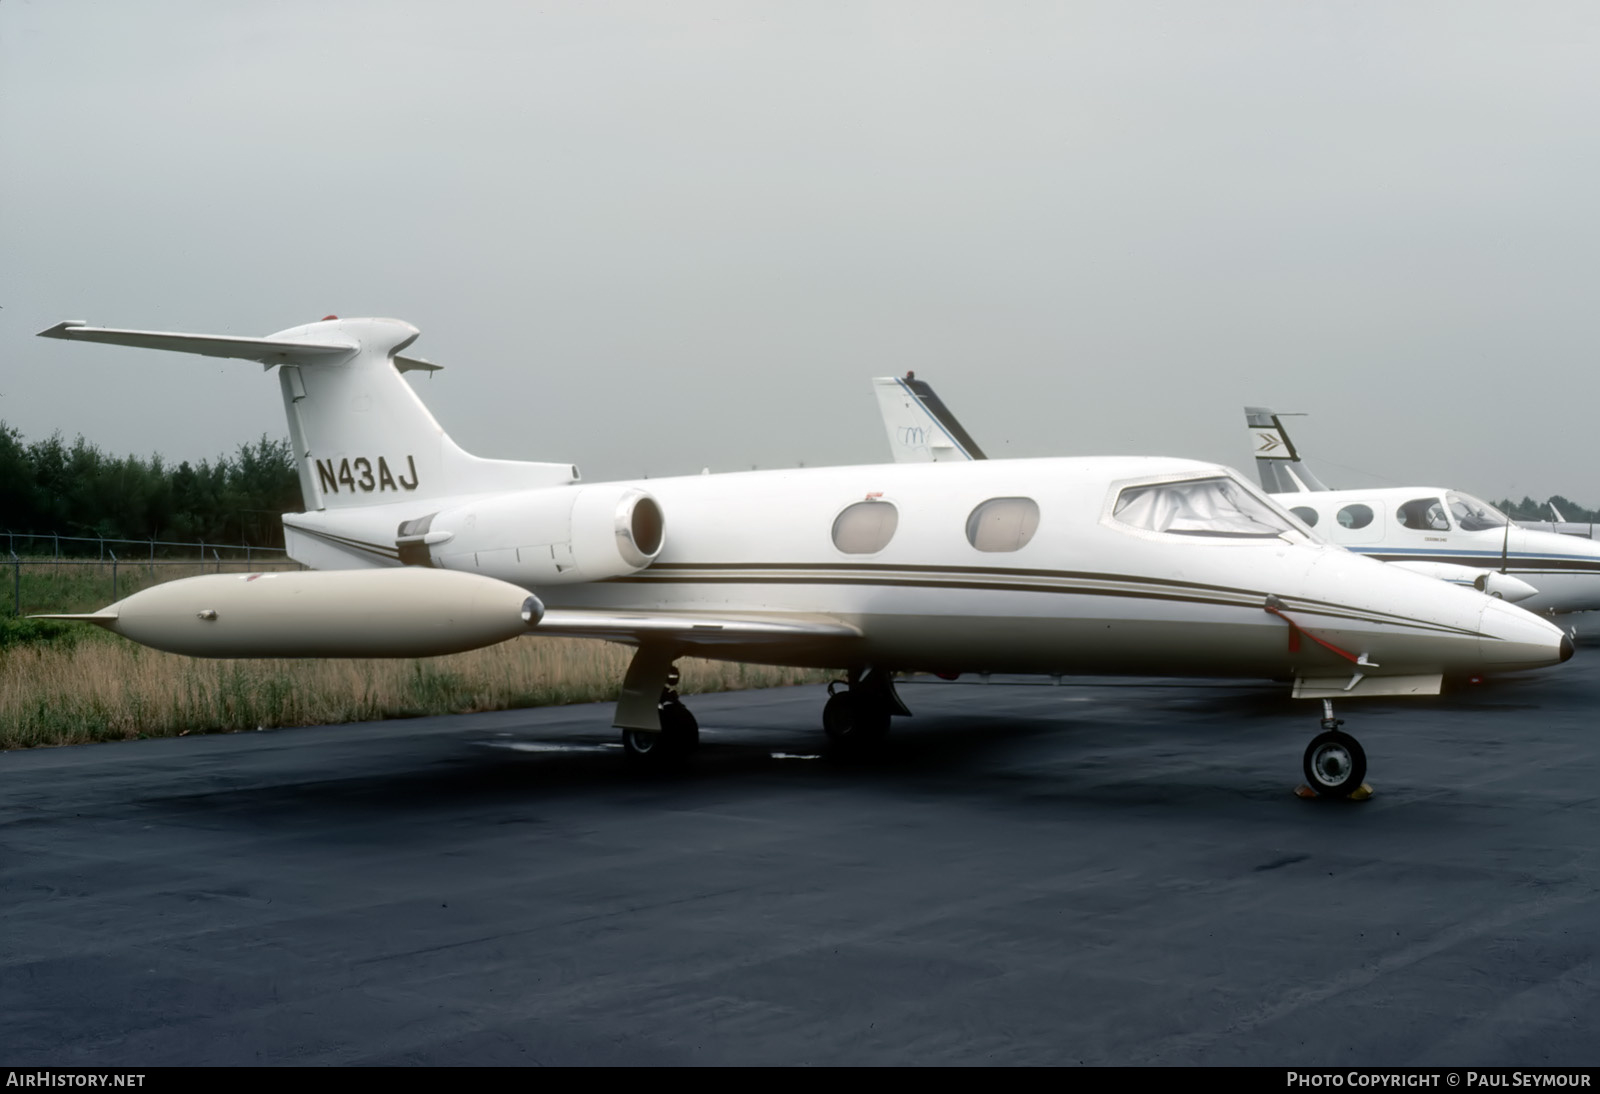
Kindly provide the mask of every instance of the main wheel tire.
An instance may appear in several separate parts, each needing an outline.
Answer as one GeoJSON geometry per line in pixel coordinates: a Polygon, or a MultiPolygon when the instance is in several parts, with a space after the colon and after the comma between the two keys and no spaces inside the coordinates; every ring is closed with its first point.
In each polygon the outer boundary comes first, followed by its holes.
{"type": "Polygon", "coordinates": [[[661,736],[669,741],[672,747],[685,754],[691,752],[699,746],[699,730],[696,718],[681,702],[670,702],[660,706],[661,736]]]}
{"type": "Polygon", "coordinates": [[[1340,731],[1334,730],[1321,733],[1312,739],[1304,753],[1303,768],[1308,785],[1320,795],[1331,797],[1347,797],[1362,785],[1367,771],[1367,760],[1363,749],[1355,738],[1340,731]]]}
{"type": "Polygon", "coordinates": [[[890,714],[887,708],[874,704],[851,692],[846,691],[832,695],[825,706],[823,714],[824,731],[833,745],[848,749],[868,747],[881,743],[889,734],[890,714]]]}
{"type": "Polygon", "coordinates": [[[655,732],[639,730],[624,730],[621,736],[625,754],[633,762],[656,767],[681,764],[699,745],[698,723],[691,712],[680,703],[667,703],[659,707],[661,729],[655,732]]]}

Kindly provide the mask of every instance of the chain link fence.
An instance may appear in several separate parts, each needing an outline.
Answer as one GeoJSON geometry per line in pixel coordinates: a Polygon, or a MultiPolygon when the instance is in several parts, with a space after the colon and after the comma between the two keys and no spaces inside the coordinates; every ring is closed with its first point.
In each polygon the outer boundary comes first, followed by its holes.
{"type": "Polygon", "coordinates": [[[7,582],[12,617],[33,613],[94,611],[145,587],[203,573],[304,569],[288,557],[283,549],[248,545],[64,536],[53,534],[5,532],[11,581],[7,582]]]}

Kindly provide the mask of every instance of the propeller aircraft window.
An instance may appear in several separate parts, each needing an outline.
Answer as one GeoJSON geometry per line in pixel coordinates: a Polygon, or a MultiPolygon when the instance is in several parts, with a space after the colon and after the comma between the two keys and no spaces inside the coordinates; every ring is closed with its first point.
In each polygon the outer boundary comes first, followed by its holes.
{"type": "Polygon", "coordinates": [[[988,500],[976,507],[969,516],[966,526],[966,536],[973,547],[982,552],[1009,552],[1019,550],[1028,544],[1038,527],[1040,512],[1037,502],[1025,497],[1003,497],[988,500]]]}
{"type": "Polygon", "coordinates": [[[1396,517],[1404,527],[1415,530],[1434,531],[1450,531],[1450,525],[1445,513],[1444,503],[1439,499],[1431,497],[1411,500],[1401,505],[1396,512],[1396,517]]]}
{"type": "Polygon", "coordinates": [[[1319,515],[1317,511],[1309,507],[1304,506],[1292,507],[1291,512],[1309,527],[1314,527],[1317,523],[1319,519],[1319,515]]]}
{"type": "Polygon", "coordinates": [[[1193,536],[1233,538],[1268,538],[1292,532],[1301,539],[1304,535],[1266,502],[1252,494],[1232,478],[1218,477],[1129,487],[1121,490],[1113,510],[1114,519],[1129,526],[1150,531],[1193,536]]]}
{"type": "Polygon", "coordinates": [[[897,529],[898,511],[892,503],[880,500],[867,500],[850,505],[840,513],[833,524],[832,535],[834,544],[841,552],[849,554],[874,554],[886,547],[897,529]]]}
{"type": "Polygon", "coordinates": [[[1473,496],[1450,491],[1446,496],[1450,511],[1462,531],[1478,531],[1505,527],[1508,518],[1493,506],[1473,496]]]}
{"type": "Polygon", "coordinates": [[[1338,523],[1346,529],[1359,529],[1364,528],[1371,524],[1375,515],[1373,510],[1368,506],[1359,503],[1355,503],[1340,509],[1337,515],[1338,523]]]}

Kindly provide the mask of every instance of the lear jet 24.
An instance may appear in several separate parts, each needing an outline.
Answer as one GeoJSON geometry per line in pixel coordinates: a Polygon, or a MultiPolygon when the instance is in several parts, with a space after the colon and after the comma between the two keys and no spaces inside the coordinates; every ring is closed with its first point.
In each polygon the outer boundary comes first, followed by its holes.
{"type": "Polygon", "coordinates": [[[1600,542],[1514,524],[1490,504],[1463,492],[1440,487],[1407,486],[1362,490],[1330,490],[1310,471],[1289,437],[1279,415],[1264,407],[1245,407],[1248,431],[1262,486],[1290,511],[1326,538],[1353,551],[1441,577],[1465,569],[1486,591],[1503,595],[1529,610],[1560,613],[1600,609],[1600,542]]]}
{"type": "MultiPolygon", "coordinates": [[[[522,633],[602,638],[636,647],[614,716],[629,756],[651,762],[682,757],[698,740],[697,724],[674,693],[674,662],[683,655],[846,670],[848,683],[823,708],[824,730],[841,748],[882,738],[893,714],[906,714],[891,675],[904,670],[1194,675],[1295,680],[1295,694],[1313,698],[1437,693],[1442,674],[1544,667],[1567,659],[1573,647],[1557,628],[1518,608],[1325,545],[1230,468],[1165,458],[1054,459],[800,469],[588,484],[570,464],[484,460],[465,453],[442,431],[400,372],[432,366],[405,353],[419,331],[394,319],[329,319],[259,339],[57,325],[44,336],[254,360],[277,369],[306,510],[283,518],[290,555],[321,572],[197,577],[145,590],[84,618],[149,645],[195,656],[418,656],[483,645],[522,633]]],[[[1303,757],[1309,783],[1327,795],[1349,795],[1365,776],[1365,755],[1325,704],[1323,725],[1303,757]]]]}

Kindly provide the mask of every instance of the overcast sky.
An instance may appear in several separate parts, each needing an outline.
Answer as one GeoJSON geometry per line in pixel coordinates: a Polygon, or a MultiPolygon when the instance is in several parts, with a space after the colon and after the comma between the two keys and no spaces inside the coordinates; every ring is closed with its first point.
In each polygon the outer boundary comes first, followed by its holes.
{"type": "Polygon", "coordinates": [[[284,427],[277,383],[256,365],[34,339],[56,321],[257,336],[332,314],[399,316],[424,331],[412,350],[447,367],[417,387],[455,440],[480,455],[579,462],[589,479],[888,459],[868,378],[912,369],[931,382],[991,455],[1166,454],[1247,465],[1242,404],[1305,412],[1293,435],[1332,486],[1433,482],[1492,496],[1557,493],[1600,506],[1593,434],[1600,221],[1600,7],[1592,2],[934,3],[358,3],[0,0],[0,417],[30,438],[82,434],[107,450],[203,459],[284,427]]]}

